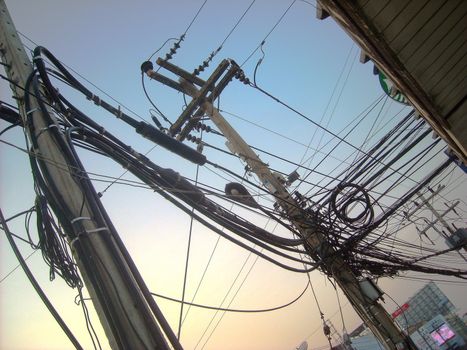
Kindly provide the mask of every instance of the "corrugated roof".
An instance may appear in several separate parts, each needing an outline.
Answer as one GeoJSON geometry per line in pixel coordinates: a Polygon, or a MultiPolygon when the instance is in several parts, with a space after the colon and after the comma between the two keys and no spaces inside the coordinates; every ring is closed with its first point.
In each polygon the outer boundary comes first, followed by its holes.
{"type": "Polygon", "coordinates": [[[319,0],[318,4],[336,20],[353,38],[380,69],[384,71],[434,129],[449,145],[463,162],[467,164],[467,107],[466,103],[467,81],[467,0],[358,0],[354,1],[338,0],[319,0]]]}

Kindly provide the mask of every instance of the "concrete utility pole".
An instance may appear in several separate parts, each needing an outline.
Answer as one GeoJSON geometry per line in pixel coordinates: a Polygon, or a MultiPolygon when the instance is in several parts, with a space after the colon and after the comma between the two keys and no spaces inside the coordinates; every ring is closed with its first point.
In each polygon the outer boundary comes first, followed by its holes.
{"type": "MultiPolygon", "coordinates": [[[[444,216],[445,216],[450,212],[455,209],[455,207],[459,204],[459,200],[455,202],[450,206],[441,214],[439,214],[437,210],[435,210],[433,206],[429,203],[429,199],[425,199],[425,198],[421,193],[417,193],[417,194],[422,201],[423,205],[425,205],[433,214],[436,218],[436,220],[429,225],[433,225],[435,224],[439,221],[448,231],[448,232],[453,233],[454,231],[451,226],[449,226],[447,222],[444,220],[444,216]]],[[[445,238],[447,238],[447,234],[440,234],[445,238]]]]}
{"type": "MultiPolygon", "coordinates": [[[[450,237],[455,234],[455,230],[448,224],[444,218],[447,214],[454,210],[459,203],[459,201],[456,201],[447,208],[444,212],[440,214],[430,203],[430,199],[439,193],[445,186],[440,186],[426,199],[422,194],[418,192],[417,194],[421,201],[421,203],[418,203],[412,212],[407,215],[408,218],[420,208],[424,206],[429,209],[434,216],[435,216],[436,220],[430,222],[427,220],[428,225],[422,230],[418,233],[426,235],[426,231],[432,228],[442,237],[443,237],[448,245],[450,244],[449,241],[450,237]],[[448,234],[441,230],[436,227],[436,225],[439,221],[449,233],[448,234]]],[[[463,260],[467,261],[467,259],[459,250],[458,253],[463,260]]],[[[467,247],[465,245],[463,249],[467,251],[467,247]]]]}
{"type": "Polygon", "coordinates": [[[154,71],[150,64],[142,67],[143,71],[150,77],[191,96],[193,99],[189,105],[190,109],[189,113],[194,113],[190,120],[186,115],[186,108],[182,117],[175,123],[178,127],[169,129],[173,136],[178,135],[178,139],[182,140],[194,126],[201,115],[207,114],[227,139],[229,149],[238,155],[247,163],[252,172],[256,174],[262,183],[275,197],[277,203],[292,223],[306,240],[305,248],[315,261],[323,261],[323,269],[332,276],[345,294],[357,313],[387,350],[404,349],[416,349],[408,336],[402,333],[393,320],[378,301],[381,295],[377,288],[369,280],[359,281],[343,259],[335,251],[322,234],[309,227],[306,223],[313,218],[305,218],[299,204],[288,192],[281,180],[271,172],[267,166],[223,117],[219,111],[212,104],[216,89],[214,82],[220,77],[218,69],[225,66],[224,71],[230,66],[229,70],[220,81],[221,88],[235,76],[243,80],[243,71],[232,61],[224,60],[210,78],[206,82],[186,71],[160,58],[156,61],[160,66],[180,76],[180,83],[171,80],[154,71]],[[182,122],[187,120],[187,126],[180,131],[182,122]],[[207,94],[212,91],[211,95],[207,94]]]}
{"type": "MultiPolygon", "coordinates": [[[[0,0],[0,55],[7,74],[12,84],[10,85],[19,108],[23,124],[31,138],[31,131],[27,126],[26,119],[32,120],[38,144],[38,148],[31,151],[49,162],[41,162],[41,170],[50,175],[46,180],[52,196],[48,200],[60,204],[64,213],[60,222],[65,229],[73,254],[112,349],[126,350],[131,349],[171,349],[159,327],[159,323],[170,340],[176,339],[155,303],[99,200],[87,192],[82,179],[71,173],[70,160],[57,141],[57,136],[53,137],[50,125],[39,107],[36,96],[30,91],[25,91],[26,82],[33,71],[32,65],[24,49],[4,1],[0,0]],[[26,94],[30,94],[31,106],[26,111],[25,100],[26,94]]],[[[174,349],[182,349],[177,341],[174,349]]],[[[49,114],[55,119],[50,109],[49,114]]],[[[60,132],[59,137],[64,137],[60,132]]]]}

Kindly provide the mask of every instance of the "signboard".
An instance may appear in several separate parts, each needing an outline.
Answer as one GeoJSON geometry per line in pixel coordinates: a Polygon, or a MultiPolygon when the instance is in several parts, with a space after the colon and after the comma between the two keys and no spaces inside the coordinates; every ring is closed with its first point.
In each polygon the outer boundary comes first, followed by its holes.
{"type": "Polygon", "coordinates": [[[395,318],[400,315],[409,308],[409,304],[408,303],[404,303],[401,307],[394,312],[392,314],[392,318],[395,318]]]}
{"type": "Polygon", "coordinates": [[[455,335],[455,334],[450,328],[447,324],[442,324],[439,328],[434,331],[430,333],[432,338],[433,338],[440,347],[442,345],[450,339],[452,339],[455,335]]]}
{"type": "Polygon", "coordinates": [[[403,94],[386,76],[382,71],[379,71],[378,75],[380,84],[385,93],[394,100],[401,103],[408,105],[410,105],[409,101],[408,100],[403,94]]]}

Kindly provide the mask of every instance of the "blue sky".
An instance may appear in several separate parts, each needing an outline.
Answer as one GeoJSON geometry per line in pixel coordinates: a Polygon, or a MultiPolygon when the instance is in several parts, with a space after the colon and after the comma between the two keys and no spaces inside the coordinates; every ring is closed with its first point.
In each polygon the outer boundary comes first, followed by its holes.
{"type": "MultiPolygon", "coordinates": [[[[141,86],[140,64],[169,38],[178,38],[185,30],[203,1],[66,1],[50,0],[36,1],[16,0],[6,2],[18,30],[38,44],[45,46],[57,57],[142,118],[150,121],[150,103],[145,99],[141,86]]],[[[315,18],[314,1],[295,1],[281,22],[267,38],[263,48],[265,54],[256,76],[258,84],[317,122],[338,133],[362,111],[383,94],[371,63],[363,65],[358,62],[359,50],[346,34],[329,18],[321,22],[315,18]]],[[[151,289],[158,293],[179,297],[183,278],[189,218],[150,191],[115,184],[103,196],[104,203],[151,289]]],[[[317,308],[309,290],[302,299],[287,309],[271,313],[250,315],[227,314],[209,339],[212,325],[202,338],[213,312],[191,309],[182,331],[182,344],[188,349],[198,348],[213,349],[292,349],[306,339],[311,348],[325,344],[317,308]]],[[[330,136],[319,131],[312,140],[316,127],[251,88],[232,82],[221,96],[220,108],[243,119],[224,114],[248,143],[296,162],[312,155],[303,145],[319,148],[331,145],[330,136]]],[[[299,294],[306,284],[306,276],[286,272],[260,259],[253,265],[255,259],[239,248],[221,240],[196,301],[217,306],[233,283],[235,291],[251,267],[253,268],[230,306],[238,308],[258,308],[276,306],[287,302],[299,294]]],[[[63,349],[71,346],[38,299],[21,271],[17,270],[0,284],[0,344],[3,349],[63,349]]],[[[219,46],[251,1],[208,1],[188,31],[181,47],[172,62],[191,71],[219,46]]],[[[257,0],[201,77],[206,78],[221,59],[230,58],[241,64],[255,50],[292,2],[284,0],[257,0]]],[[[34,197],[28,161],[22,152],[2,144],[0,148],[1,207],[7,217],[32,205],[34,197]]],[[[91,347],[80,308],[73,303],[76,293],[59,280],[49,282],[47,269],[38,251],[28,261],[44,288],[87,349],[91,347]]],[[[63,87],[79,107],[140,152],[146,153],[153,146],[115,119],[76,94],[63,87]]],[[[187,295],[192,296],[218,236],[195,223],[187,295]]],[[[182,95],[153,81],[146,81],[147,90],[159,108],[173,121],[180,114],[184,105],[182,95]]],[[[313,272],[312,277],[317,295],[326,317],[330,317],[338,330],[342,329],[334,290],[324,276],[313,272]]],[[[158,147],[148,156],[159,165],[172,168],[192,179],[195,175],[195,166],[158,147]]],[[[401,304],[424,283],[405,280],[402,284],[382,279],[381,286],[401,304]]],[[[118,177],[123,169],[110,161],[82,152],[87,171],[118,177]]],[[[407,113],[408,109],[388,100],[380,109],[381,127],[397,122],[396,113],[407,113]]],[[[18,264],[1,236],[1,276],[5,275],[18,264]]],[[[460,308],[467,292],[465,285],[439,285],[460,308]]],[[[178,323],[178,304],[158,300],[173,329],[178,323]]],[[[242,163],[206,149],[207,157],[241,172],[242,163]]],[[[226,180],[201,167],[199,179],[221,189],[226,180]]],[[[371,128],[372,119],[368,119],[348,140],[358,146],[371,128]]],[[[359,321],[341,296],[347,329],[354,329],[359,321]]],[[[330,171],[351,150],[342,148],[339,154],[321,166],[321,171],[330,171]]],[[[259,49],[243,66],[247,76],[252,79],[255,66],[262,54],[259,49]]],[[[24,148],[24,137],[19,129],[5,135],[5,140],[24,148]]],[[[294,166],[264,155],[271,166],[290,174],[294,166]]],[[[11,102],[8,86],[1,82],[0,98],[11,102]]],[[[13,232],[24,233],[20,220],[11,224],[13,232]]],[[[208,141],[223,148],[223,141],[210,134],[208,141]]],[[[452,198],[466,193],[464,185],[448,195],[452,198]]],[[[95,182],[96,189],[101,192],[108,184],[95,182]]],[[[449,180],[454,181],[463,174],[455,171],[449,180]]],[[[388,300],[386,307],[391,312],[397,307],[388,300]]],[[[22,244],[21,249],[26,256],[32,250],[22,244]]],[[[170,43],[161,50],[161,56],[170,49],[170,43]]],[[[23,43],[32,48],[33,44],[23,37],[23,43]]],[[[262,222],[268,229],[273,230],[273,224],[262,222]]],[[[98,318],[93,314],[93,322],[98,328],[98,318]]]]}

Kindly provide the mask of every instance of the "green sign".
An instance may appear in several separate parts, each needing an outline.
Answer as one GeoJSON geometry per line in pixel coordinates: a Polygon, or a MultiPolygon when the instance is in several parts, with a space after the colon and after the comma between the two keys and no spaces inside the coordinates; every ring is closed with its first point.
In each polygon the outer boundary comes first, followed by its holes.
{"type": "Polygon", "coordinates": [[[410,105],[410,102],[408,100],[402,93],[392,82],[392,81],[387,78],[383,72],[379,71],[378,76],[379,74],[379,81],[382,88],[386,94],[394,100],[401,103],[408,105],[410,105]]]}

